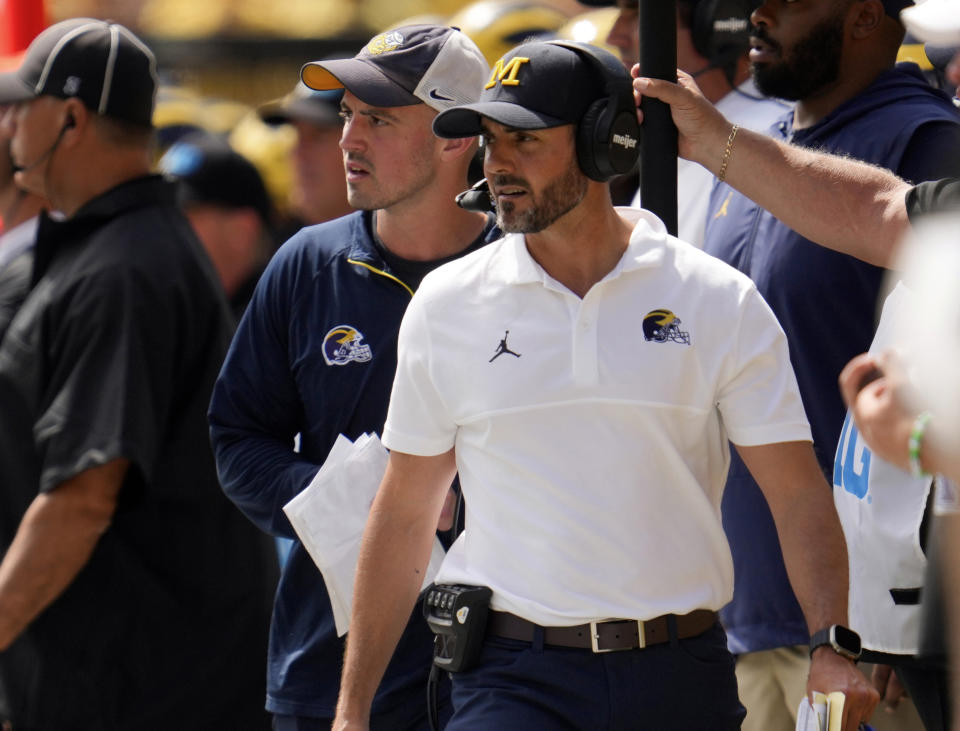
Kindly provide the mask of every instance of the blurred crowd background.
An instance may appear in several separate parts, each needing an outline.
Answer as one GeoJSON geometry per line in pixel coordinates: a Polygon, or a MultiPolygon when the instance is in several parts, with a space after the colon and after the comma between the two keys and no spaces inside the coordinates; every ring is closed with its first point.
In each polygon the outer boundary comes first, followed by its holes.
{"type": "Polygon", "coordinates": [[[298,138],[292,125],[266,125],[257,107],[286,95],[296,83],[302,64],[311,59],[353,56],[372,35],[392,27],[413,22],[442,22],[458,26],[474,39],[491,63],[522,39],[548,35],[601,45],[617,16],[615,7],[592,9],[573,0],[299,0],[284,0],[282,10],[271,0],[0,0],[0,67],[17,65],[20,51],[46,24],[77,16],[114,20],[128,27],[145,40],[157,56],[162,81],[154,122],[159,131],[160,153],[185,134],[198,129],[223,137],[232,147],[254,163],[263,178],[276,211],[282,219],[295,205],[291,154],[298,138]]]}
{"type": "MultiPolygon", "coordinates": [[[[458,26],[477,43],[491,64],[520,41],[546,36],[597,44],[619,56],[619,50],[603,42],[618,16],[616,7],[592,8],[575,0],[284,0],[281,6],[273,0],[0,0],[0,69],[19,65],[19,53],[46,24],[81,16],[112,20],[127,26],[145,40],[157,56],[162,81],[154,121],[158,131],[158,158],[183,135],[199,130],[218,136],[255,165],[269,193],[275,215],[282,221],[292,216],[304,224],[327,219],[328,215],[304,215],[298,196],[295,165],[298,130],[291,124],[270,124],[262,105],[285,96],[297,82],[301,66],[310,59],[353,56],[372,35],[405,23],[436,22],[458,26]]],[[[929,69],[921,45],[906,44],[899,60],[914,60],[929,69]]]]}

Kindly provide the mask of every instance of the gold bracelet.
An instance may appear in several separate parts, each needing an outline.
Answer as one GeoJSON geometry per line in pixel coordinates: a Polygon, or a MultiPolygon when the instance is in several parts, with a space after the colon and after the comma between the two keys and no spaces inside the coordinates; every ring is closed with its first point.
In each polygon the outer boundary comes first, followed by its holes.
{"type": "Polygon", "coordinates": [[[734,142],[740,128],[740,124],[734,124],[728,137],[721,162],[721,166],[717,177],[720,182],[724,181],[728,164],[731,156],[734,142]]]}

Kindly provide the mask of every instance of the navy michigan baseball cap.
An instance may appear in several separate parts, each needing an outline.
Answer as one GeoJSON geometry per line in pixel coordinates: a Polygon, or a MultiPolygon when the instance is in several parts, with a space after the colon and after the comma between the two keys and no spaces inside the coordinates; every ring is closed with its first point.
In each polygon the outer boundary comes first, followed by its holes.
{"type": "MultiPolygon", "coordinates": [[[[481,134],[481,117],[487,117],[505,126],[520,129],[538,129],[578,123],[592,103],[605,95],[603,83],[597,79],[597,71],[573,49],[551,41],[535,41],[518,46],[498,60],[477,102],[463,105],[442,112],[435,118],[433,128],[438,136],[448,138],[466,137],[481,134]]],[[[605,53],[599,49],[594,49],[596,53],[605,53]]]]}
{"type": "Polygon", "coordinates": [[[422,102],[439,111],[458,105],[475,101],[487,77],[489,70],[486,60],[474,42],[456,28],[425,24],[398,27],[376,36],[353,58],[314,61],[307,64],[301,69],[301,79],[307,87],[320,91],[344,88],[367,104],[379,107],[411,106],[422,102]]]}
{"type": "Polygon", "coordinates": [[[46,95],[62,98],[77,98],[98,114],[146,126],[151,125],[157,82],[155,57],[146,45],[126,28],[115,23],[88,18],[75,18],[58,23],[41,32],[29,46],[18,69],[0,75],[0,103],[12,103],[46,95]]]}

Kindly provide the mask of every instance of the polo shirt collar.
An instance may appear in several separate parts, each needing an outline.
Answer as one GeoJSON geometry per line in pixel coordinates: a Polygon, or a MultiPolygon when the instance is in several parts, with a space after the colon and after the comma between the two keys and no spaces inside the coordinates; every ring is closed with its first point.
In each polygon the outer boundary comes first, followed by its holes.
{"type": "Polygon", "coordinates": [[[64,224],[89,218],[111,219],[130,209],[155,204],[176,204],[175,183],[158,175],[147,175],[130,180],[120,184],[87,202],[64,224]]]}
{"type": "MultiPolygon", "coordinates": [[[[618,214],[634,226],[627,249],[615,267],[605,276],[604,280],[614,279],[622,273],[661,265],[665,254],[664,243],[668,234],[662,221],[650,212],[639,208],[616,207],[618,214]]],[[[528,252],[523,234],[507,234],[504,243],[505,259],[502,263],[503,275],[508,282],[516,284],[533,283],[545,283],[551,278],[528,252]]]]}
{"type": "Polygon", "coordinates": [[[124,182],[88,201],[72,217],[65,219],[55,219],[45,212],[41,212],[37,235],[33,282],[37,282],[55,257],[61,247],[82,243],[94,232],[107,222],[129,210],[146,206],[161,204],[176,205],[175,183],[158,175],[147,175],[124,182]]]}

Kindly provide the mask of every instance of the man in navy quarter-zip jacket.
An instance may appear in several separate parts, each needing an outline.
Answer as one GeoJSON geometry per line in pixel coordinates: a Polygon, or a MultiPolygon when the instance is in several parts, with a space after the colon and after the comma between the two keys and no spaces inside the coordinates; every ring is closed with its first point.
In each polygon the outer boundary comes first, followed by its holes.
{"type": "MultiPolygon", "coordinates": [[[[267,267],[233,341],[217,383],[210,409],[211,436],[221,483],[227,494],[262,531],[295,540],[277,592],[271,629],[266,706],[277,730],[329,728],[336,704],[343,651],[322,577],[282,512],[282,506],[309,484],[340,433],[353,440],[365,432],[382,432],[396,365],[396,341],[401,318],[422,277],[436,266],[485,244],[494,234],[492,217],[456,207],[454,195],[465,188],[475,140],[440,140],[430,128],[436,112],[478,96],[489,70],[477,47],[458,30],[437,26],[404,26],[376,37],[354,58],[308,63],[301,72],[305,85],[318,90],[344,88],[342,148],[350,204],[361,211],[302,230],[283,245],[267,267]],[[295,435],[300,434],[300,449],[294,450],[295,435]]],[[[432,635],[419,613],[414,611],[374,707],[374,729],[426,729],[425,687],[432,657],[432,635]]]]}

